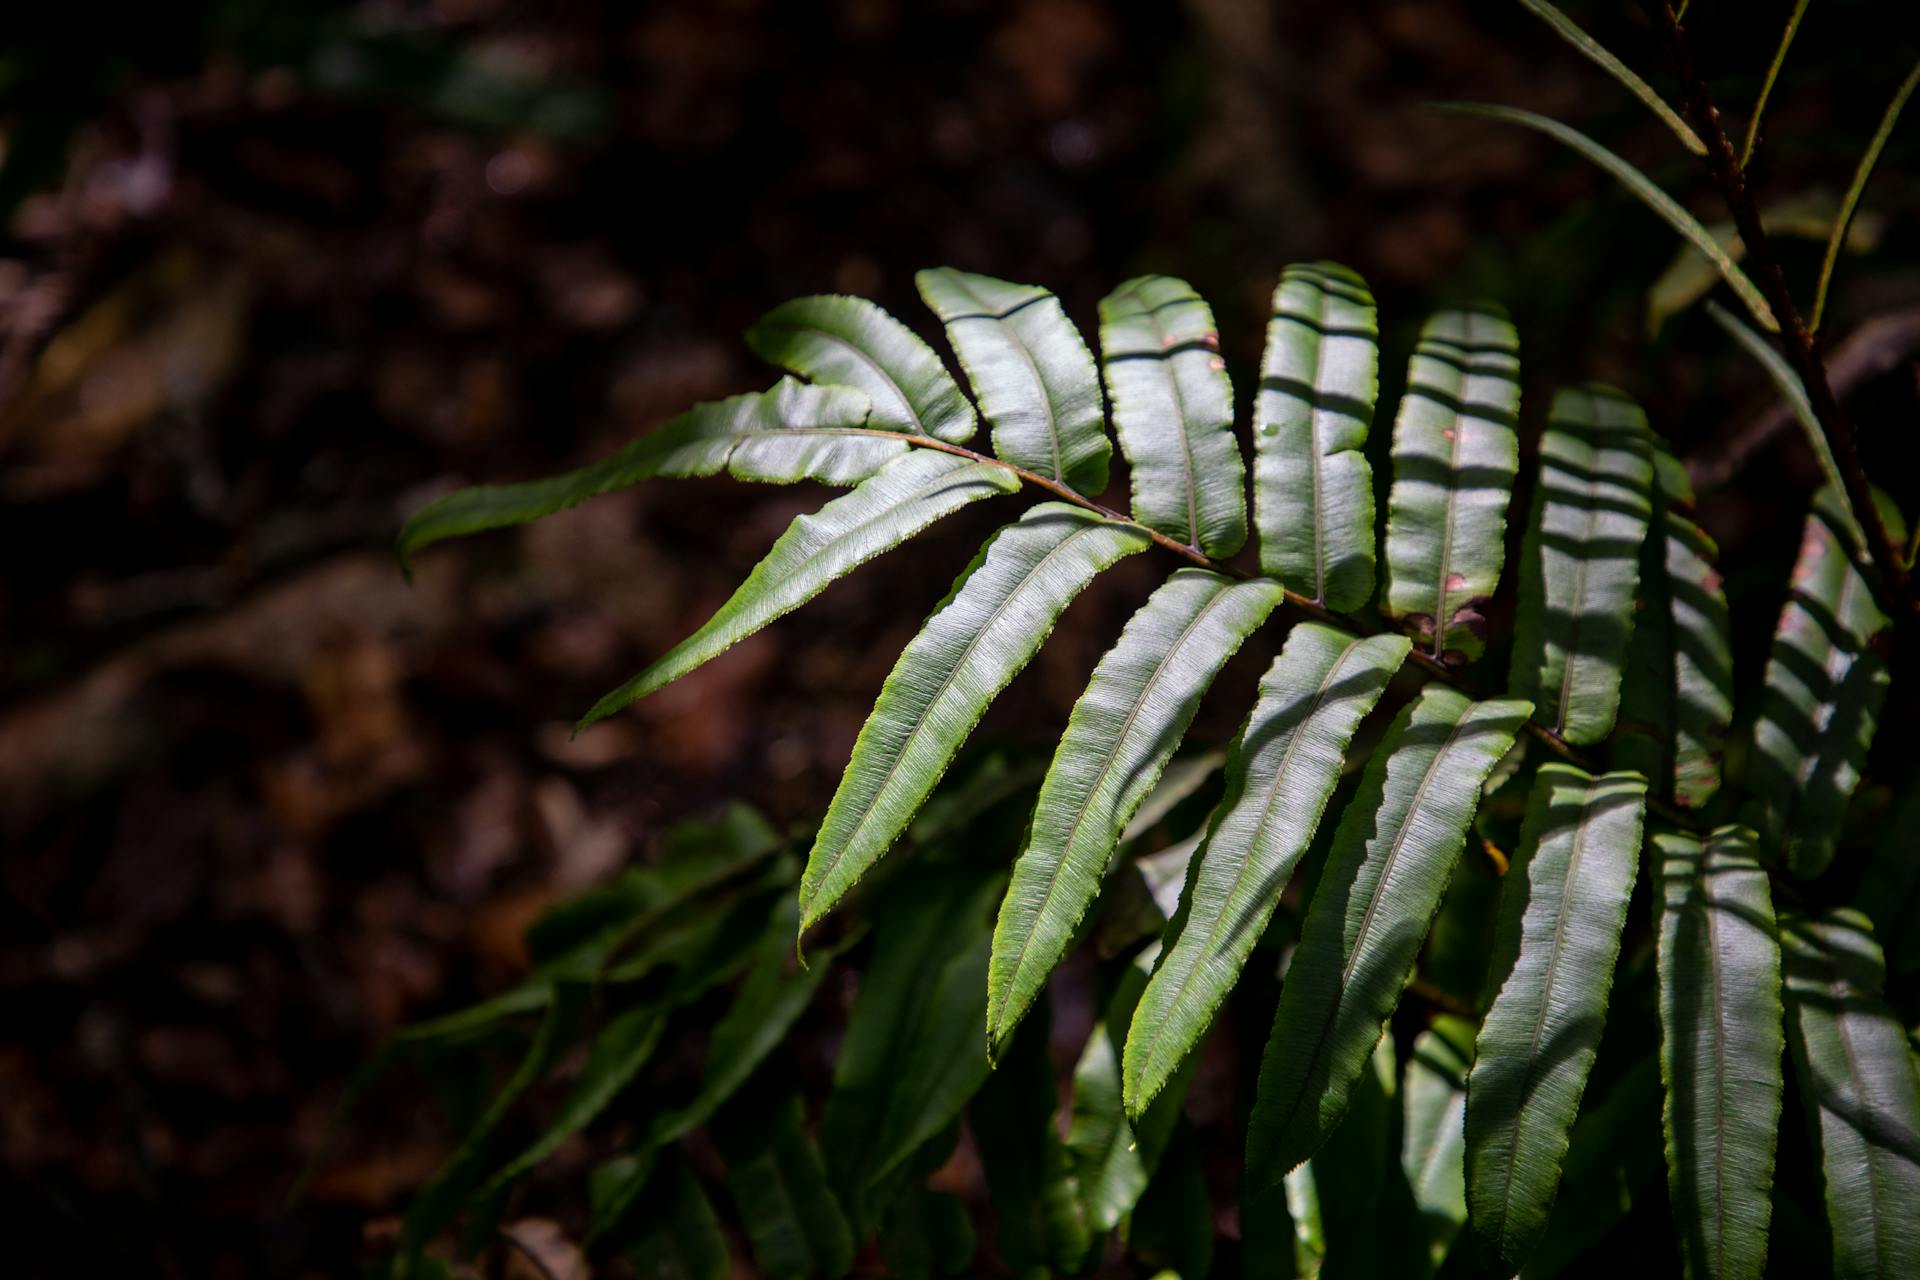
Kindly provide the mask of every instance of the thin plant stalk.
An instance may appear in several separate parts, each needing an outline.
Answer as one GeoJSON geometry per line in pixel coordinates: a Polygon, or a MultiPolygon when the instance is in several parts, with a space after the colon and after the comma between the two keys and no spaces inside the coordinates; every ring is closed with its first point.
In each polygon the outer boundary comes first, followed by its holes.
{"type": "Polygon", "coordinates": [[[1863,192],[1904,107],[1920,82],[1920,62],[1916,62],[1887,107],[1876,132],[1860,161],[1831,230],[1817,284],[1809,324],[1810,331],[1817,332],[1821,324],[1832,275],[1843,243],[1863,192]]]}
{"type": "MultiPolygon", "coordinates": [[[[1743,169],[1749,164],[1757,144],[1762,117],[1787,53],[1811,0],[1797,0],[1779,45],[1770,64],[1749,120],[1740,158],[1740,164],[1743,169]]],[[[1685,8],[1684,3],[1675,19],[1677,23],[1685,8]]]]}

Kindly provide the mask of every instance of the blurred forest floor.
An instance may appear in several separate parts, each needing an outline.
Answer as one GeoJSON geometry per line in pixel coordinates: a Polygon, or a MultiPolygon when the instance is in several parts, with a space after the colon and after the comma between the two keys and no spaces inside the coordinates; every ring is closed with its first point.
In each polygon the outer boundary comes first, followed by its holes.
{"type": "MultiPolygon", "coordinates": [[[[460,482],[522,478],[600,455],[693,402],[769,383],[734,335],[767,307],[807,291],[866,293],[931,335],[911,272],[944,263],[1053,287],[1084,326],[1111,285],[1148,269],[1183,274],[1213,301],[1244,402],[1277,269],[1298,258],[1337,258],[1366,274],[1380,296],[1387,383],[1433,301],[1485,293],[1513,309],[1525,340],[1532,422],[1551,382],[1598,376],[1631,386],[1683,452],[1710,459],[1768,408],[1759,380],[1690,316],[1646,340],[1643,292],[1674,252],[1672,237],[1591,171],[1531,137],[1426,111],[1429,99],[1495,100],[1574,119],[1684,189],[1695,176],[1652,120],[1515,6],[1451,0],[1187,0],[1182,4],[713,0],[537,6],[478,0],[238,6],[201,0],[104,23],[48,5],[0,38],[0,128],[0,702],[0,1216],[9,1275],[342,1275],[445,1153],[446,1132],[416,1092],[389,1087],[354,1119],[303,1206],[280,1207],[350,1073],[398,1025],[502,988],[525,964],[519,932],[540,909],[645,853],[666,823],[742,797],[784,823],[821,809],[887,666],[995,517],[967,512],[632,712],[572,740],[571,718],[705,618],[813,494],[704,481],[652,484],[515,533],[431,550],[409,587],[387,549],[406,512],[460,482]]],[[[1057,729],[1092,664],[1151,582],[1130,564],[1082,598],[986,732],[1039,738],[1057,729]]],[[[1773,110],[1775,195],[1870,128],[1882,101],[1843,105],[1818,79],[1857,71],[1812,18],[1773,110]]],[[[1790,432],[1703,509],[1733,564],[1778,583],[1813,472],[1790,432]]],[[[1857,414],[1913,421],[1913,321],[1857,382],[1857,414]]],[[[1920,299],[1914,261],[1897,259],[1839,295],[1842,320],[1920,299]]],[[[1731,83],[1749,86],[1778,35],[1707,27],[1731,83]]],[[[1594,32],[1657,71],[1658,55],[1626,6],[1603,6],[1594,32]]],[[[1913,146],[1890,152],[1870,205],[1914,209],[1913,146]]],[[[1779,601],[1731,580],[1737,634],[1764,634],[1779,601]]],[[[1209,700],[1195,738],[1225,740],[1232,695],[1209,700]]]]}

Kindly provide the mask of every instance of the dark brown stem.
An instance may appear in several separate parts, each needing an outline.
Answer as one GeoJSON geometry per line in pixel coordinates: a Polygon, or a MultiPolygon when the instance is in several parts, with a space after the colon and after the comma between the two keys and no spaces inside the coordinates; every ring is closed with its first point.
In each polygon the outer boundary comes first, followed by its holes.
{"type": "Polygon", "coordinates": [[[1825,366],[1794,303],[1745,181],[1738,157],[1694,60],[1670,0],[1650,0],[1656,25],[1660,27],[1674,68],[1683,85],[1688,121],[1707,146],[1705,160],[1745,246],[1747,260],[1778,322],[1784,353],[1805,386],[1815,416],[1838,464],[1850,508],[1866,535],[1867,549],[1894,617],[1914,610],[1914,593],[1900,553],[1880,515],[1859,458],[1855,430],[1835,395],[1825,366]]]}
{"type": "MultiPolygon", "coordinates": [[[[901,439],[917,447],[931,449],[1004,469],[1023,481],[1105,519],[1141,528],[1158,546],[1199,567],[1244,580],[1252,576],[1228,564],[1213,560],[1195,547],[1144,526],[1121,513],[1089,499],[1064,484],[1040,474],[968,448],[929,436],[872,429],[857,429],[849,433],[901,439]]],[[[1333,610],[1282,585],[1285,603],[1317,620],[1360,635],[1385,634],[1360,619],[1333,610]]],[[[1551,729],[1530,720],[1523,725],[1524,731],[1556,754],[1590,772],[1598,772],[1602,766],[1551,729]]],[[[1408,659],[1429,678],[1444,683],[1477,700],[1486,697],[1451,667],[1416,647],[1408,659]]],[[[1692,827],[1698,824],[1690,814],[1652,798],[1648,808],[1676,825],[1692,827]]]]}

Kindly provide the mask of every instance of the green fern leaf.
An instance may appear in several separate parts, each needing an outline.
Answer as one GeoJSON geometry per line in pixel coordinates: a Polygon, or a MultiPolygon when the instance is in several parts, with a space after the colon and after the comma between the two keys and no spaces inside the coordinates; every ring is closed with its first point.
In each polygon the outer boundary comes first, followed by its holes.
{"type": "Polygon", "coordinates": [[[1396,1095],[1397,1059],[1392,1035],[1382,1033],[1352,1088],[1350,1104],[1324,1144],[1288,1179],[1304,1193],[1309,1182],[1322,1261],[1314,1274],[1322,1280],[1418,1274],[1428,1252],[1411,1229],[1414,1206],[1392,1137],[1398,1110],[1396,1095]]]}
{"type": "Polygon", "coordinates": [[[803,1128],[800,1099],[791,1096],[765,1116],[763,1108],[751,1107],[723,1131],[720,1145],[727,1162],[727,1181],[759,1266],[759,1274],[773,1280],[835,1280],[851,1271],[855,1243],[845,1218],[828,1185],[820,1155],[803,1128]]]}
{"type": "Polygon", "coordinates": [[[1815,920],[1782,920],[1787,1025],[1798,1090],[1807,1106],[1810,1137],[1820,1159],[1836,1280],[1920,1275],[1920,1121],[1920,1072],[1898,1016],[1883,999],[1884,972],[1881,952],[1864,915],[1842,908],[1815,920]]]}
{"type": "Polygon", "coordinates": [[[1044,1003],[1023,1028],[969,1108],[969,1123],[998,1222],[997,1249],[1007,1270],[1018,1276],[1080,1271],[1094,1244],[1070,1155],[1054,1123],[1057,1095],[1054,1073],[1048,1051],[1049,1021],[1044,1003]]]}
{"type": "Polygon", "coordinates": [[[1496,308],[1445,311],[1429,319],[1410,363],[1407,389],[1398,409],[1393,436],[1394,477],[1389,499],[1385,612],[1414,634],[1416,643],[1437,658],[1472,659],[1483,653],[1485,622],[1482,610],[1498,583],[1503,562],[1505,518],[1517,465],[1518,343],[1512,324],[1496,308]]]}
{"type": "Polygon", "coordinates": [[[1685,469],[1657,442],[1654,453],[1653,513],[1650,534],[1642,550],[1639,592],[1626,680],[1621,692],[1621,732],[1617,760],[1651,779],[1653,793],[1683,808],[1699,809],[1719,791],[1726,738],[1732,715],[1733,681],[1729,616],[1713,541],[1684,513],[1694,498],[1685,469]]]}
{"type": "Polygon", "coordinates": [[[1133,517],[1218,561],[1233,556],[1245,542],[1247,531],[1243,462],[1234,435],[1232,386],[1221,357],[1215,320],[1205,301],[1184,281],[1164,276],[1143,276],[1120,285],[1100,303],[1103,369],[1116,432],[1131,471],[1133,517]]]}
{"type": "Polygon", "coordinates": [[[1370,759],[1359,790],[1344,812],[1302,927],[1301,940],[1287,973],[1263,1063],[1248,1133],[1248,1181],[1258,1194],[1312,1154],[1333,1130],[1398,998],[1459,854],[1483,785],[1533,709],[1523,700],[1470,701],[1454,689],[1434,685],[1399,715],[1370,759]]]}
{"type": "Polygon", "coordinates": [[[1555,397],[1541,445],[1540,474],[1519,568],[1519,604],[1509,688],[1536,703],[1536,719],[1572,744],[1587,745],[1603,741],[1613,728],[1631,636],[1640,554],[1651,512],[1651,447],[1645,417],[1637,405],[1608,387],[1562,389],[1555,397]]]}
{"type": "Polygon", "coordinates": [[[1073,712],[1042,786],[1025,846],[1016,863],[996,926],[989,978],[987,1029],[990,1053],[997,1056],[1071,942],[1098,890],[1123,827],[1154,785],[1217,671],[1282,599],[1280,587],[1265,579],[1239,583],[1205,570],[1185,569],[1176,572],[1130,620],[1117,643],[1102,659],[1073,712]]]}
{"type": "Polygon", "coordinates": [[[1071,1123],[1066,1141],[1091,1232],[1097,1237],[1113,1229],[1132,1211],[1152,1177],[1179,1118],[1190,1074],[1164,1093],[1157,1105],[1136,1123],[1130,1122],[1123,1105],[1121,1068],[1124,1037],[1148,978],[1151,960],[1144,955],[1122,971],[1076,1065],[1073,1080],[1071,1123]]]}
{"type": "Polygon", "coordinates": [[[906,828],[991,700],[1035,654],[1068,602],[1101,570],[1151,544],[1144,529],[1103,520],[1065,504],[1041,504],[998,533],[949,598],[902,653],[854,747],[852,757],[820,828],[801,885],[801,928],[807,928],[824,916],[906,828]]]}
{"type": "MultiPolygon", "coordinates": [[[[863,933],[855,929],[814,960],[810,968],[793,970],[790,945],[797,911],[792,897],[783,897],[758,944],[751,967],[732,1005],[713,1028],[700,1085],[692,1099],[677,1108],[656,1113],[635,1145],[635,1154],[645,1157],[704,1124],[739,1091],[760,1064],[783,1042],[811,1001],[831,967],[831,959],[858,941],[863,933]]],[[[590,1240],[620,1226],[645,1188],[647,1168],[638,1165],[624,1181],[609,1187],[596,1207],[590,1231],[590,1240]]]]}
{"type": "Polygon", "coordinates": [[[983,875],[974,867],[933,865],[903,879],[878,906],[875,945],[865,965],[859,995],[847,1023],[821,1125],[821,1144],[833,1181],[858,1237],[866,1236],[884,1206],[869,1201],[873,1186],[951,1122],[986,1079],[990,1068],[979,1040],[993,904],[1005,881],[998,871],[983,875]]]}
{"type": "Polygon", "coordinates": [[[1179,1117],[1158,1168],[1126,1224],[1126,1244],[1157,1280],[1174,1280],[1177,1276],[1203,1279],[1211,1274],[1216,1233],[1213,1206],[1195,1126],[1179,1117]]]}
{"type": "Polygon", "coordinates": [[[938,519],[980,499],[1017,491],[1020,482],[1003,467],[921,448],[890,463],[850,493],[831,502],[816,513],[799,515],[731,598],[701,628],[624,685],[600,699],[580,721],[582,728],[682,677],[818,594],[834,581],[919,533],[938,519]]]}
{"type": "Polygon", "coordinates": [[[1553,1280],[1562,1275],[1583,1275],[1596,1247],[1618,1241],[1623,1222],[1644,1203],[1658,1194],[1660,1077],[1654,1054],[1643,1055],[1597,1102],[1585,1105],[1572,1133],[1565,1158],[1562,1184],[1545,1234],[1527,1266],[1527,1280],[1553,1280]]]}
{"type": "Polygon", "coordinates": [[[1260,685],[1259,700],[1230,752],[1225,793],[1213,815],[1193,873],[1189,898],[1137,1010],[1126,1046],[1127,1108],[1139,1116],[1206,1032],[1272,915],[1297,861],[1311,840],[1341,772],[1346,749],[1361,718],[1374,706],[1410,648],[1399,636],[1357,637],[1321,623],[1298,624],[1260,685]]]}
{"type": "Polygon", "coordinates": [[[1767,875],[1755,856],[1753,832],[1728,825],[1703,842],[1694,835],[1661,831],[1651,840],[1659,907],[1657,940],[1662,1073],[1666,1090],[1663,1123],[1671,1199],[1686,1275],[1692,1280],[1756,1280],[1765,1273],[1777,1128],[1781,1107],[1783,1042],[1780,951],[1767,875]]]}
{"type": "Polygon", "coordinates": [[[1467,1075],[1472,1063],[1474,1027],[1462,1019],[1443,1014],[1415,1039],[1404,1082],[1402,1167],[1425,1229],[1431,1265],[1438,1268],[1467,1218],[1464,1160],[1464,1125],[1467,1075]]]}
{"type": "Polygon", "coordinates": [[[940,317],[992,430],[994,451],[1000,458],[1089,496],[1106,489],[1111,445],[1106,435],[1098,372],[1085,343],[1056,298],[1046,290],[946,268],[919,271],[915,279],[924,300],[940,317]]]}
{"type": "Polygon", "coordinates": [[[498,1172],[477,1195],[482,1199],[499,1191],[549,1157],[569,1137],[585,1128],[632,1082],[651,1057],[666,1024],[669,1008],[657,1002],[623,1012],[609,1021],[595,1037],[579,1077],[542,1135],[498,1172]]]}
{"type": "Polygon", "coordinates": [[[1792,578],[1792,592],[1780,616],[1766,673],[1762,707],[1746,769],[1746,786],[1753,798],[1754,825],[1783,854],[1789,870],[1806,879],[1820,874],[1832,860],[1848,800],[1860,779],[1889,679],[1885,664],[1872,645],[1890,623],[1873,599],[1865,566],[1835,516],[1842,503],[1833,490],[1823,490],[1807,520],[1792,578]]]}
{"type": "Polygon", "coordinates": [[[472,1193],[482,1171],[484,1158],[501,1123],[517,1100],[553,1067],[572,1040],[582,1002],[582,990],[573,984],[558,984],[542,1022],[517,1069],[463,1136],[454,1151],[413,1199],[401,1226],[393,1272],[396,1277],[409,1275],[423,1248],[448,1225],[472,1193]]]}
{"type": "Polygon", "coordinates": [[[706,476],[726,471],[740,479],[784,484],[806,479],[847,486],[869,477],[910,447],[903,441],[874,433],[866,426],[871,404],[862,392],[844,387],[809,387],[787,377],[770,390],[697,405],[601,462],[563,474],[521,484],[471,487],[438,499],[409,518],[398,537],[397,552],[404,566],[411,554],[432,543],[489,529],[524,524],[653,477],[706,476]]]}
{"type": "Polygon", "coordinates": [[[1274,293],[1254,419],[1255,503],[1262,571],[1335,610],[1350,611],[1363,607],[1373,595],[1375,571],[1374,504],[1371,469],[1364,452],[1378,393],[1377,321],[1374,300],[1360,276],[1335,263],[1320,263],[1287,267],[1274,293]]]}
{"type": "Polygon", "coordinates": [[[1506,1276],[1518,1272],[1546,1230],[1570,1136],[1607,1014],[1608,996],[1640,850],[1647,784],[1638,774],[1616,773],[1593,777],[1571,766],[1551,762],[1538,769],[1518,849],[1503,882],[1487,986],[1497,992],[1481,1027],[1469,1082],[1465,1127],[1468,1200],[1475,1243],[1485,1268],[1506,1276]]]}
{"type": "Polygon", "coordinates": [[[864,298],[835,295],[817,295],[793,299],[769,312],[743,335],[750,349],[770,363],[818,383],[853,387],[865,393],[873,403],[869,426],[965,444],[977,433],[976,413],[933,350],[898,319],[864,298]]]}
{"type": "Polygon", "coordinates": [[[623,1251],[636,1276],[655,1280],[727,1280],[731,1268],[726,1239],[709,1198],[676,1152],[659,1159],[644,1199],[648,1207],[645,1224],[623,1251]]]}

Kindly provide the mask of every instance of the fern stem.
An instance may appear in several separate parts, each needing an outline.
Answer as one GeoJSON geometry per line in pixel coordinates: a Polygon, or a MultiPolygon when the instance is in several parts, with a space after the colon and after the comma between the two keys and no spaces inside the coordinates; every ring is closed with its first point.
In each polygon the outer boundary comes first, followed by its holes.
{"type": "MultiPolygon", "coordinates": [[[[1141,525],[1125,515],[1088,498],[1063,483],[995,457],[930,436],[868,428],[853,433],[899,439],[917,447],[935,450],[1007,470],[1024,482],[1102,518],[1140,528],[1157,545],[1196,566],[1244,581],[1254,576],[1230,564],[1210,558],[1195,547],[1141,525]]],[[[1331,609],[1281,584],[1286,604],[1316,619],[1358,635],[1387,634],[1385,629],[1371,627],[1360,619],[1331,609]]],[[[1592,773],[1603,771],[1604,765],[1566,741],[1552,729],[1528,719],[1522,729],[1555,754],[1592,773]]],[[[1487,696],[1439,659],[1416,648],[1409,655],[1409,661],[1429,678],[1448,685],[1478,701],[1487,696]]],[[[1674,825],[1699,830],[1699,821],[1685,811],[1651,798],[1648,807],[1674,825]]]]}
{"type": "MultiPolygon", "coordinates": [[[[1777,50],[1770,64],[1750,118],[1739,160],[1742,170],[1750,163],[1759,138],[1762,119],[1777,78],[1809,4],[1809,0],[1797,0],[1777,50]]],[[[1675,22],[1680,19],[1676,13],[1675,22]]]]}
{"type": "Polygon", "coordinates": [[[1811,329],[1817,332],[1821,324],[1831,281],[1838,257],[1862,194],[1904,107],[1920,82],[1920,63],[1916,63],[1894,95],[1866,151],[1858,164],[1855,175],[1832,226],[1818,279],[1809,323],[1811,329]]]}
{"type": "Polygon", "coordinates": [[[1685,91],[1685,107],[1695,129],[1709,145],[1705,162],[1747,248],[1748,260],[1778,322],[1781,342],[1788,360],[1805,385],[1815,414],[1839,467],[1848,503],[1867,536],[1868,548],[1889,613],[1898,619],[1916,610],[1912,584],[1875,501],[1859,457],[1855,429],[1835,396],[1825,365],[1794,302],[1746,184],[1737,155],[1692,55],[1670,0],[1648,0],[1656,23],[1662,27],[1669,55],[1685,91]]]}

